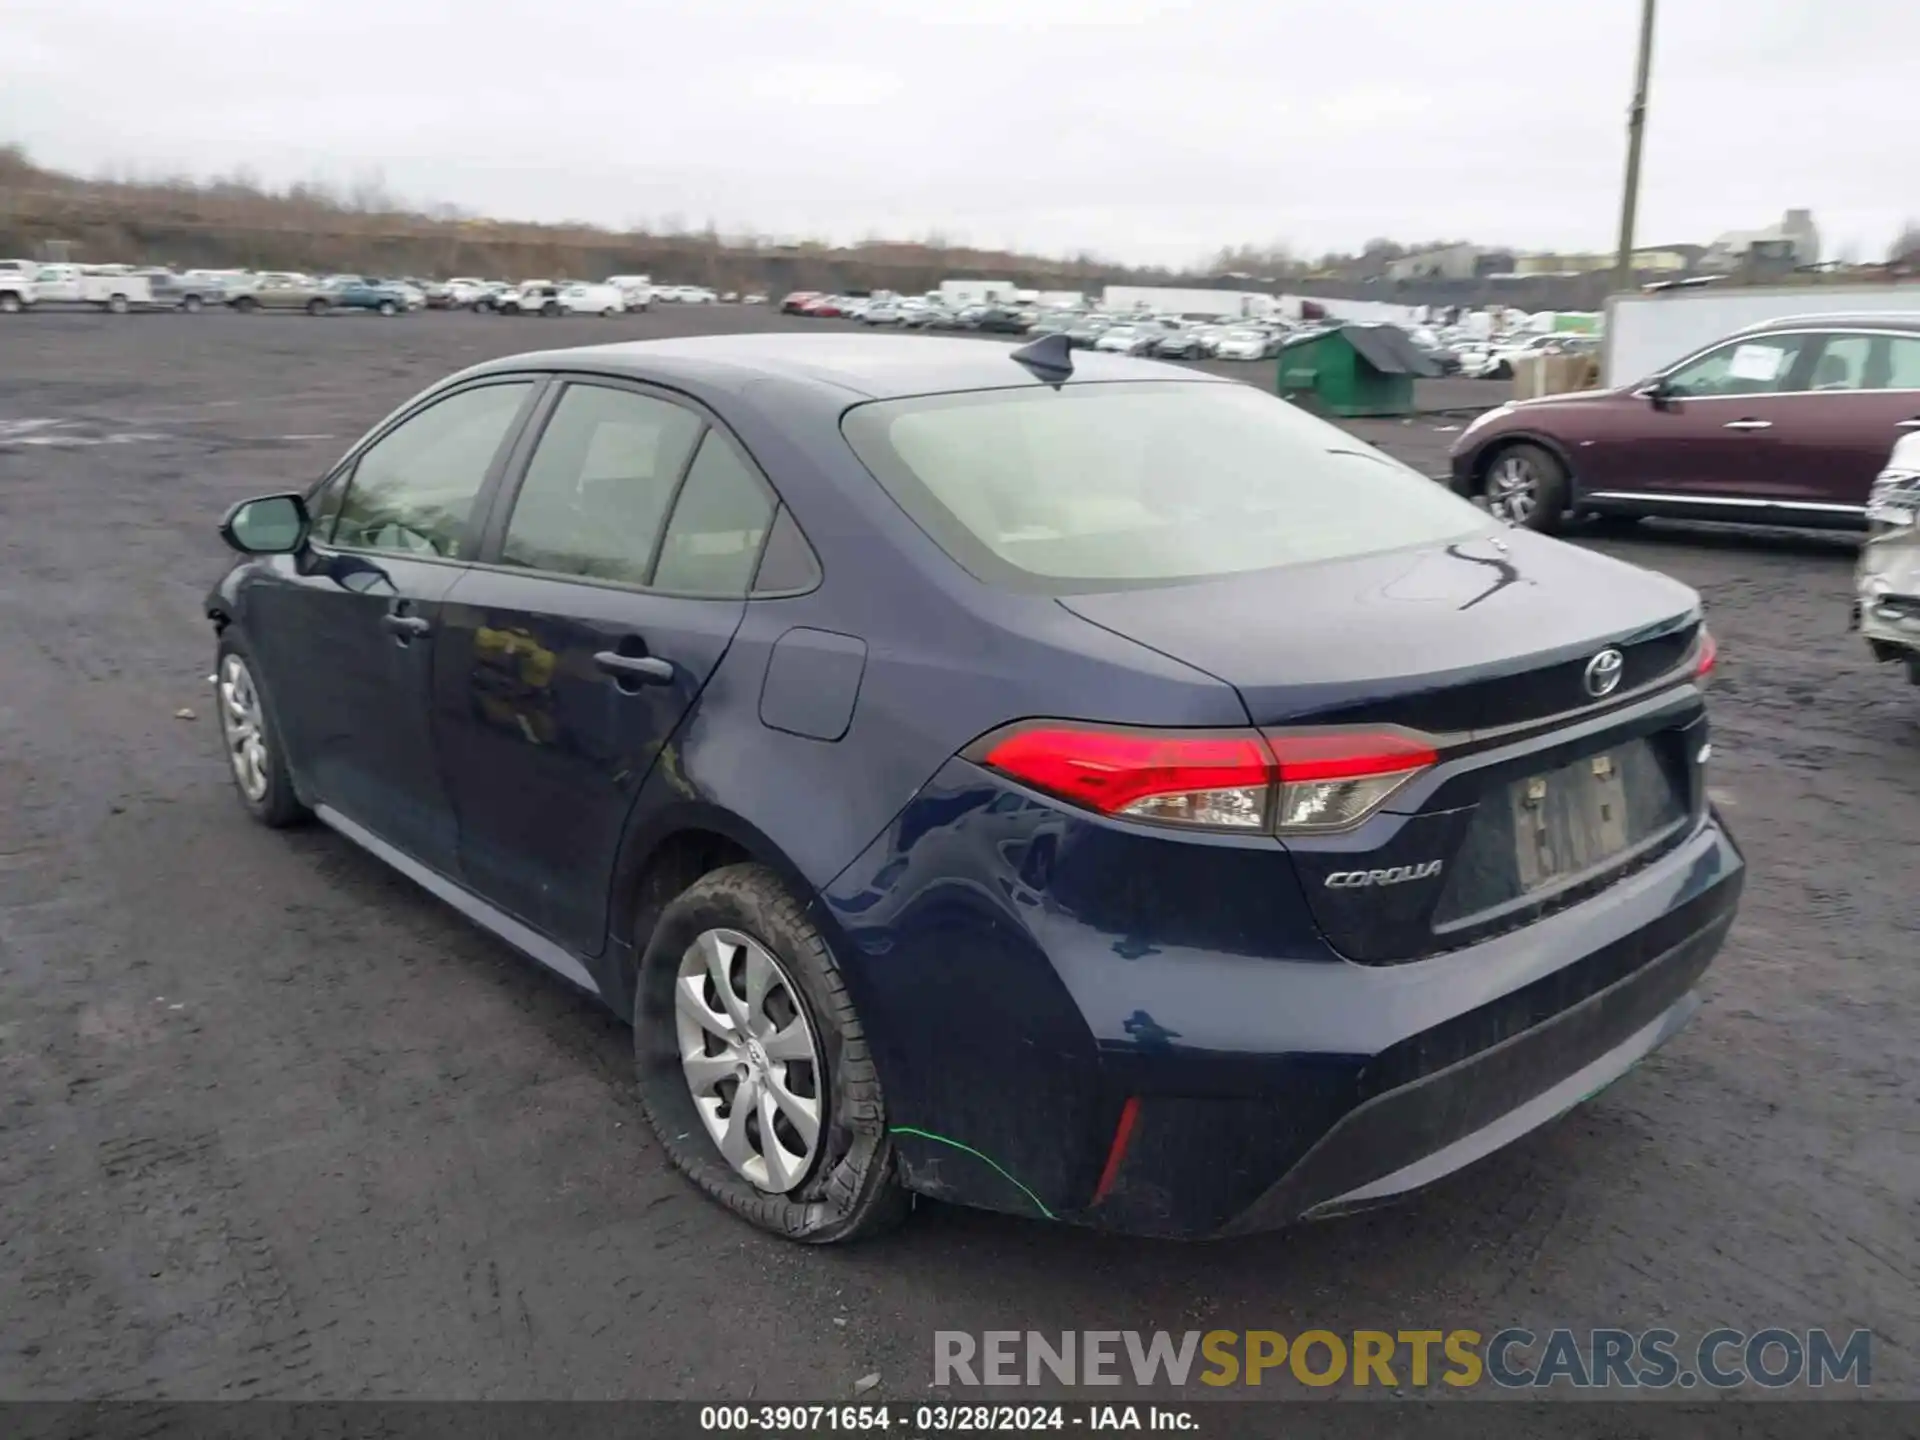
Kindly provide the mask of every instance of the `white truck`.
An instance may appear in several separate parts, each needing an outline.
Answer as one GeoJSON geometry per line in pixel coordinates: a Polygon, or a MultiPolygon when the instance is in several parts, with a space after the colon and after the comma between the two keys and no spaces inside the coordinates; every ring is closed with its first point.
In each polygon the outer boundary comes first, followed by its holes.
{"type": "Polygon", "coordinates": [[[1719,282],[1706,285],[1679,285],[1641,293],[1617,295],[1607,300],[1601,363],[1601,385],[1615,387],[1634,383],[1746,326],[1779,319],[1816,314],[1920,313],[1920,284],[1876,285],[1819,284],[1815,285],[1749,286],[1719,282]]]}
{"type": "Polygon", "coordinates": [[[30,307],[35,301],[37,292],[35,280],[39,267],[37,262],[18,260],[0,260],[0,313],[17,313],[30,307]]]}
{"type": "Polygon", "coordinates": [[[64,306],[96,308],[120,315],[137,305],[151,305],[153,301],[150,283],[145,276],[129,273],[118,267],[96,269],[78,264],[42,264],[34,277],[34,295],[31,302],[35,307],[64,306]]]}

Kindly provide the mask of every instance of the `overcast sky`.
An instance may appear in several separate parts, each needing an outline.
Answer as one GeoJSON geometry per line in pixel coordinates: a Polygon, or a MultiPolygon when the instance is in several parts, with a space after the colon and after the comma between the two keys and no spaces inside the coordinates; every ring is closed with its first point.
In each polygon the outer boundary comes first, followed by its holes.
{"type": "MultiPolygon", "coordinates": [[[[1304,253],[1355,248],[1369,237],[1461,237],[1534,249],[1609,249],[1616,227],[1639,0],[688,0],[548,0],[7,0],[0,57],[0,137],[59,167],[209,174],[247,167],[267,181],[381,179],[398,196],[508,217],[627,224],[664,220],[776,235],[925,238],[1182,265],[1231,243],[1285,241],[1304,253]]],[[[1877,260],[1907,215],[1920,215],[1920,139],[1911,83],[1920,30],[1916,0],[1664,0],[1659,20],[1639,240],[1694,241],[1773,222],[1787,206],[1812,207],[1829,256],[1845,245],[1877,260]]]]}

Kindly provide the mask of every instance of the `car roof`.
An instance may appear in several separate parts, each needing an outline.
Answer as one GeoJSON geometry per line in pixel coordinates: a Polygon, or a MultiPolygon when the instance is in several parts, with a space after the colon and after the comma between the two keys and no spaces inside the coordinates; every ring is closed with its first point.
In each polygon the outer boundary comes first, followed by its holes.
{"type": "Polygon", "coordinates": [[[1733,333],[1748,334],[1783,328],[1824,327],[1867,327],[1920,333],[1920,312],[1826,312],[1782,316],[1749,325],[1733,333]]]}
{"type": "MultiPolygon", "coordinates": [[[[747,333],[617,343],[507,357],[477,368],[482,371],[537,368],[590,371],[664,380],[681,375],[736,381],[770,378],[852,393],[871,399],[1047,384],[1011,358],[1014,346],[981,339],[841,334],[747,333]]],[[[1111,353],[1075,352],[1071,382],[1169,380],[1230,384],[1236,382],[1111,353]]]]}

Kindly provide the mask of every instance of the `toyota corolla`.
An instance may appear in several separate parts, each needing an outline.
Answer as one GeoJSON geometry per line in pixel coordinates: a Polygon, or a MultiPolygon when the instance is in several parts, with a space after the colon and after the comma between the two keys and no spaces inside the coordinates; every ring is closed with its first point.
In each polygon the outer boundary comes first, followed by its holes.
{"type": "Polygon", "coordinates": [[[632,1021],[640,1105],[670,1160],[714,1200],[775,1233],[818,1243],[866,1235],[902,1215],[914,1195],[1129,1232],[1189,1237],[1242,1232],[1371,1205],[1453,1172],[1565,1111],[1624,1072],[1685,1024],[1737,908],[1743,861],[1707,797],[1706,686],[1715,655],[1695,593],[1667,579],[1496,521],[1442,487],[1273,396],[1216,377],[1068,346],[825,334],[728,336],[605,346],[499,359],[448,378],[382,421],[312,488],[241,503],[221,526],[241,558],[210,595],[221,728],[241,802],[269,827],[317,818],[632,1021]]]}

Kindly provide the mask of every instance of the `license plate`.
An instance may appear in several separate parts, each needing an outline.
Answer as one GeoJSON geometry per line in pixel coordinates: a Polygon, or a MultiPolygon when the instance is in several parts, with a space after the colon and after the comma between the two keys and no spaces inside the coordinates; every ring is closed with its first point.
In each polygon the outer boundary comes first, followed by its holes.
{"type": "Polygon", "coordinates": [[[1632,841],[1627,797],[1621,757],[1609,752],[1591,756],[1563,769],[1517,782],[1511,789],[1517,869],[1523,892],[1532,890],[1587,870],[1626,850],[1632,841]]]}

